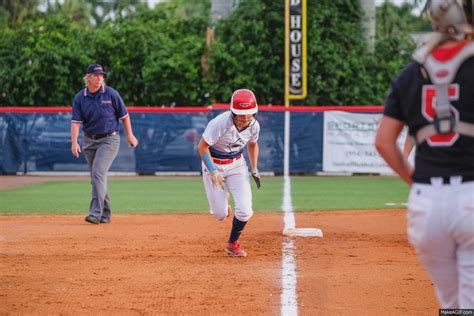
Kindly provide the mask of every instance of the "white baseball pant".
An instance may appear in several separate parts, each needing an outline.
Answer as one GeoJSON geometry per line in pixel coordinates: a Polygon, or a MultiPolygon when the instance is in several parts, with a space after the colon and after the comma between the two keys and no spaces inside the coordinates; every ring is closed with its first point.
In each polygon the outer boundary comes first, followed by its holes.
{"type": "Polygon", "coordinates": [[[431,184],[424,184],[414,183],[411,188],[408,203],[408,236],[411,243],[414,247],[422,263],[434,282],[437,295],[442,308],[459,308],[470,309],[474,308],[474,182],[461,183],[461,177],[451,177],[451,184],[443,184],[442,178],[431,178],[431,184]]]}
{"type": "Polygon", "coordinates": [[[252,203],[252,195],[249,177],[249,173],[245,159],[242,155],[239,159],[235,159],[231,164],[219,164],[214,162],[214,165],[219,172],[223,175],[225,183],[224,191],[221,191],[214,187],[208,171],[204,164],[202,164],[203,176],[203,180],[211,214],[218,220],[224,220],[227,215],[228,200],[227,199],[227,190],[232,194],[235,204],[235,216],[239,221],[247,222],[253,214],[252,203]]]}

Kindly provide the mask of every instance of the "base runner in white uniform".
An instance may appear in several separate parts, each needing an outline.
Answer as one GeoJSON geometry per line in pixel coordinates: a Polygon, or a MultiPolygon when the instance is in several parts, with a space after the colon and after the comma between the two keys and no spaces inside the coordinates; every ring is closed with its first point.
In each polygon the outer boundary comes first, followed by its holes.
{"type": "Polygon", "coordinates": [[[250,163],[251,174],[260,189],[260,178],[257,167],[259,148],[257,143],[260,129],[256,116],[258,108],[255,96],[252,91],[245,89],[235,90],[232,96],[230,110],[219,115],[208,123],[199,145],[199,151],[202,159],[203,177],[204,184],[210,208],[210,213],[218,220],[222,221],[230,215],[231,210],[228,198],[228,191],[232,194],[235,204],[235,213],[227,246],[225,250],[230,256],[241,257],[246,257],[247,253],[241,247],[238,240],[246,224],[253,214],[252,203],[252,195],[247,164],[243,155],[243,151],[247,146],[250,163]]]}

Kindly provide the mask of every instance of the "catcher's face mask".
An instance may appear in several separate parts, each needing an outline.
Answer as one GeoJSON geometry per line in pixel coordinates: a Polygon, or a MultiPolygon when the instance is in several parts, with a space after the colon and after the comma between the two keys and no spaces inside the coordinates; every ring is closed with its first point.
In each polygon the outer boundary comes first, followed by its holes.
{"type": "Polygon", "coordinates": [[[427,6],[432,23],[433,30],[444,34],[448,37],[457,40],[461,40],[468,34],[472,34],[472,21],[468,22],[472,19],[472,0],[430,0],[427,4],[427,6]]]}

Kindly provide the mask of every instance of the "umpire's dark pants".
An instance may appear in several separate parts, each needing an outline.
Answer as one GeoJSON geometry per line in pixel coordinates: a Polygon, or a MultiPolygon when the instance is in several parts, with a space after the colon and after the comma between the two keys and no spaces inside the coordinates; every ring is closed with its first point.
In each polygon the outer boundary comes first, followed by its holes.
{"type": "Polygon", "coordinates": [[[85,135],[83,141],[83,153],[88,163],[91,175],[92,193],[92,199],[90,205],[89,214],[100,219],[101,217],[110,218],[111,214],[111,206],[108,194],[107,183],[108,172],[112,164],[118,153],[120,144],[120,136],[118,135],[110,136],[95,140],[85,135]]]}

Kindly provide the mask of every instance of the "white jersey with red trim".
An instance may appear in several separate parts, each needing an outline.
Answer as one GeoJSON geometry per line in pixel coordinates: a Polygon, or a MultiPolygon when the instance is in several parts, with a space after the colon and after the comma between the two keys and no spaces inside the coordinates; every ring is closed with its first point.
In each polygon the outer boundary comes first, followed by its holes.
{"type": "Polygon", "coordinates": [[[203,179],[207,197],[209,202],[210,212],[216,219],[223,220],[228,216],[230,207],[227,192],[231,193],[233,197],[235,205],[235,218],[243,222],[247,222],[253,214],[252,203],[252,195],[249,178],[249,173],[247,164],[242,154],[248,142],[257,142],[259,135],[260,127],[258,121],[253,119],[247,128],[239,132],[233,121],[232,112],[228,111],[219,115],[209,122],[202,136],[204,141],[210,145],[209,149],[212,157],[212,161],[217,171],[224,177],[225,181],[224,190],[219,190],[214,187],[208,170],[205,164],[202,162],[203,179]]]}
{"type": "Polygon", "coordinates": [[[227,111],[219,115],[209,122],[202,136],[205,141],[211,146],[210,150],[212,157],[223,159],[234,158],[241,154],[245,148],[248,142],[257,142],[259,136],[260,126],[257,120],[254,118],[247,128],[239,132],[233,121],[231,112],[227,111]]]}

